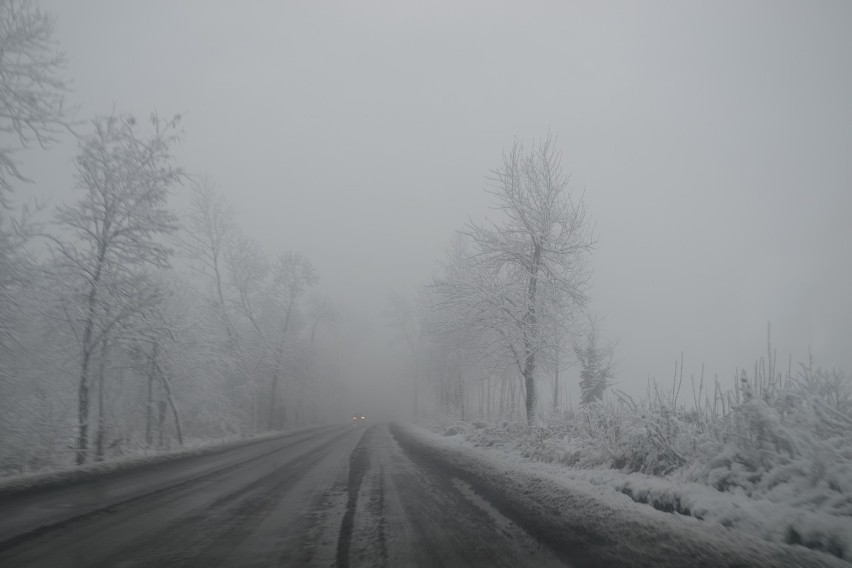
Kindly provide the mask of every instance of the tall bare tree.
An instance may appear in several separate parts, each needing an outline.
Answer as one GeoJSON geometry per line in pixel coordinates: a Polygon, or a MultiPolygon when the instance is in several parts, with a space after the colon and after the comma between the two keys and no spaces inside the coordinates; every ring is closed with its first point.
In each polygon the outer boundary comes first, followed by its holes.
{"type": "Polygon", "coordinates": [[[478,369],[484,379],[505,374],[506,368],[520,364],[516,341],[506,321],[507,312],[493,277],[485,264],[477,262],[470,237],[463,233],[456,233],[446,253],[446,258],[439,264],[432,286],[422,295],[427,308],[421,324],[430,347],[434,352],[430,358],[437,364],[439,403],[443,411],[464,415],[464,404],[466,367],[478,369]]]}
{"type": "Polygon", "coordinates": [[[221,320],[231,346],[237,342],[237,331],[228,310],[225,294],[227,260],[235,240],[238,236],[232,207],[218,194],[208,178],[204,177],[194,181],[190,186],[190,206],[186,218],[185,230],[180,240],[183,248],[188,255],[197,262],[198,268],[211,282],[215,291],[215,305],[217,314],[221,320]]]}
{"type": "Polygon", "coordinates": [[[470,240],[472,249],[468,262],[471,266],[465,278],[436,282],[438,291],[456,305],[463,305],[469,314],[468,320],[473,328],[498,339],[511,355],[523,380],[527,421],[533,423],[537,404],[536,371],[539,358],[553,351],[553,336],[543,331],[585,304],[588,275],[584,262],[593,245],[584,200],[570,191],[568,175],[563,171],[555,137],[551,135],[527,148],[519,141],[503,157],[503,164],[492,172],[490,191],[501,219],[480,224],[470,222],[464,232],[470,240]]]}
{"type": "Polygon", "coordinates": [[[259,244],[254,240],[238,235],[231,244],[228,250],[227,263],[230,284],[237,293],[236,308],[239,316],[248,321],[251,329],[264,344],[268,342],[267,332],[261,324],[258,303],[259,297],[264,291],[265,284],[270,272],[270,267],[267,259],[259,244]]]}
{"type": "Polygon", "coordinates": [[[384,312],[384,314],[392,328],[403,341],[410,355],[412,367],[412,378],[413,398],[412,403],[414,420],[418,419],[420,410],[419,397],[419,388],[421,369],[421,360],[423,356],[423,341],[420,321],[414,307],[409,299],[396,292],[392,292],[388,298],[388,305],[384,312]]]}
{"type": "Polygon", "coordinates": [[[81,138],[75,164],[76,187],[83,191],[83,197],[73,206],[60,207],[57,216],[58,223],[72,234],[69,240],[55,240],[57,254],[66,272],[78,282],[82,299],[78,316],[71,319],[77,326],[80,354],[78,398],[78,427],[76,462],[81,465],[88,457],[90,392],[95,352],[106,343],[115,326],[159,300],[156,288],[135,286],[140,276],[139,270],[146,266],[167,267],[171,251],[163,242],[163,236],[177,230],[177,218],[165,208],[171,188],[182,179],[182,171],[173,164],[172,148],[179,141],[178,118],[163,120],[153,114],[150,121],[153,132],[147,136],[142,134],[135,119],[125,114],[94,118],[92,133],[81,138]]]}
{"type": "Polygon", "coordinates": [[[28,0],[0,0],[0,382],[5,374],[5,363],[10,357],[3,351],[8,341],[18,341],[15,327],[21,321],[19,293],[31,283],[30,270],[33,264],[28,257],[25,247],[34,228],[27,208],[16,214],[11,213],[8,193],[12,192],[14,180],[30,181],[19,169],[14,155],[17,150],[36,144],[45,147],[55,140],[63,124],[64,114],[63,100],[68,88],[61,75],[66,59],[59,51],[53,38],[54,20],[52,16],[37,8],[28,0]]]}
{"type": "Polygon", "coordinates": [[[0,209],[0,376],[3,371],[2,361],[3,349],[17,340],[15,327],[22,317],[20,313],[20,295],[24,289],[32,284],[35,263],[27,249],[27,243],[31,236],[38,228],[33,222],[28,208],[24,207],[16,216],[4,216],[0,209]]]}
{"type": "Polygon", "coordinates": [[[276,413],[278,390],[287,343],[297,304],[306,291],[317,283],[319,279],[312,264],[309,259],[299,253],[288,251],[279,256],[273,267],[273,291],[278,304],[282,307],[283,315],[279,332],[279,341],[275,356],[275,360],[270,387],[269,412],[269,429],[274,429],[278,423],[278,417],[276,413]]]}

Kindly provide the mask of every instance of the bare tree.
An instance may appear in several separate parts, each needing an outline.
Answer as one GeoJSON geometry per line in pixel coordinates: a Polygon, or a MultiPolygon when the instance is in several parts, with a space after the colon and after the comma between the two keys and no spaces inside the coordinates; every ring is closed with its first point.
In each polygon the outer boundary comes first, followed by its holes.
{"type": "Polygon", "coordinates": [[[233,315],[235,341],[230,341],[235,362],[239,365],[239,377],[235,377],[230,382],[237,398],[250,398],[252,428],[257,432],[264,428],[260,410],[266,402],[268,372],[264,374],[273,350],[274,336],[273,315],[276,310],[272,300],[269,281],[270,267],[265,254],[258,243],[236,233],[227,250],[226,260],[228,289],[233,296],[230,302],[233,315]]]}
{"type": "MultiPolygon", "coordinates": [[[[55,141],[62,128],[64,115],[63,101],[67,88],[61,75],[65,62],[53,39],[54,19],[27,0],[0,0],[0,253],[0,254],[0,400],[20,407],[20,400],[11,400],[11,392],[23,385],[21,368],[13,368],[32,358],[25,347],[25,330],[32,327],[34,311],[39,302],[33,302],[37,265],[27,249],[30,238],[41,229],[32,221],[31,210],[26,206],[12,213],[9,196],[16,181],[30,182],[19,167],[15,152],[36,144],[45,148],[55,141]]],[[[25,388],[40,409],[52,409],[51,390],[32,384],[25,388]]],[[[5,409],[0,410],[4,417],[0,422],[0,438],[4,437],[4,426],[13,419],[5,409]]]]}
{"type": "Polygon", "coordinates": [[[552,347],[552,336],[542,331],[553,325],[547,321],[564,317],[584,305],[588,274],[583,263],[593,244],[587,221],[585,202],[570,192],[568,176],[563,172],[555,138],[550,136],[527,149],[521,142],[516,142],[511,151],[503,156],[503,165],[492,172],[493,187],[488,191],[495,197],[495,208],[503,217],[499,222],[469,223],[464,232],[471,241],[470,269],[464,278],[436,282],[439,292],[457,306],[464,306],[469,324],[481,333],[500,341],[510,354],[523,380],[526,416],[529,423],[533,422],[537,405],[536,374],[538,359],[552,347]]]}
{"type": "Polygon", "coordinates": [[[317,331],[321,324],[334,325],[338,320],[340,316],[339,309],[335,303],[330,298],[323,296],[315,296],[309,300],[309,304],[308,315],[313,322],[311,326],[310,340],[308,344],[313,345],[316,339],[317,331]]]}
{"type": "Polygon", "coordinates": [[[552,411],[557,414],[561,409],[560,401],[562,396],[560,377],[562,371],[566,366],[570,366],[568,359],[570,352],[570,338],[572,334],[565,324],[570,322],[563,321],[558,319],[554,322],[558,325],[546,332],[552,337],[551,351],[547,353],[547,366],[553,373],[552,411]]]}
{"type": "MultiPolygon", "coordinates": [[[[53,39],[54,18],[45,12],[36,8],[30,0],[0,0],[0,132],[16,138],[21,147],[27,147],[34,143],[44,147],[55,141],[63,122],[64,112],[63,104],[67,86],[59,74],[65,65],[65,58],[57,49],[53,39]]],[[[20,171],[13,156],[15,148],[0,147],[0,206],[6,205],[5,194],[12,190],[12,177],[22,181],[29,181],[20,171]]]]}
{"type": "Polygon", "coordinates": [[[427,308],[422,326],[430,347],[434,352],[433,372],[437,372],[439,404],[443,411],[463,415],[468,368],[479,369],[483,380],[498,376],[505,377],[506,368],[520,364],[513,330],[506,320],[507,313],[493,276],[486,265],[477,261],[471,249],[472,240],[464,233],[457,233],[448,248],[445,260],[440,263],[432,285],[423,296],[427,308]]]}
{"type": "Polygon", "coordinates": [[[327,296],[313,296],[308,302],[306,313],[308,321],[312,321],[307,347],[311,360],[312,383],[314,387],[312,394],[314,408],[318,418],[332,419],[340,414],[338,407],[343,398],[340,380],[341,376],[340,359],[341,326],[346,316],[340,306],[327,296]]]}
{"type": "Polygon", "coordinates": [[[176,437],[179,445],[183,445],[183,433],[182,422],[168,367],[169,351],[174,352],[181,326],[178,315],[166,305],[166,297],[162,298],[140,317],[141,323],[133,336],[137,351],[144,354],[147,380],[146,429],[146,445],[151,446],[153,439],[153,418],[155,402],[159,412],[158,424],[160,445],[162,445],[164,435],[163,428],[166,404],[170,408],[174,422],[176,437]]]}
{"type": "Polygon", "coordinates": [[[318,282],[318,277],[310,260],[296,252],[288,251],[279,256],[273,268],[273,289],[276,300],[283,309],[283,316],[279,333],[279,340],[270,387],[269,412],[269,430],[274,429],[278,421],[276,411],[278,389],[288,336],[298,302],[307,290],[318,282]]]}
{"type": "Polygon", "coordinates": [[[21,313],[21,304],[19,296],[26,287],[33,285],[35,262],[28,253],[26,244],[37,228],[27,207],[23,207],[17,216],[5,216],[0,209],[0,376],[3,371],[3,352],[9,344],[17,341],[16,325],[23,317],[21,313]]]}
{"type": "Polygon", "coordinates": [[[198,263],[199,270],[212,282],[215,290],[215,306],[230,343],[234,344],[237,340],[237,332],[229,314],[224,291],[226,280],[226,261],[237,235],[232,207],[217,194],[213,184],[204,176],[190,185],[190,205],[186,220],[186,228],[180,241],[185,252],[198,263]]]}
{"type": "Polygon", "coordinates": [[[419,415],[419,387],[421,368],[421,362],[423,348],[420,321],[410,301],[405,297],[393,291],[388,298],[388,306],[383,313],[392,327],[402,339],[408,350],[412,361],[413,411],[414,420],[417,420],[419,415]]]}
{"type": "Polygon", "coordinates": [[[179,137],[176,129],[180,118],[164,121],[155,115],[151,117],[152,135],[143,138],[133,117],[113,115],[92,120],[93,132],[80,140],[76,161],[76,186],[85,193],[76,205],[59,208],[57,221],[72,233],[74,239],[67,242],[55,239],[56,251],[67,273],[75,277],[83,297],[78,318],[73,319],[79,326],[80,360],[78,404],[77,464],[87,460],[89,425],[89,393],[92,377],[91,365],[96,351],[104,345],[116,325],[159,300],[156,288],[139,287],[139,269],[145,266],[167,267],[171,251],[162,241],[161,237],[176,230],[178,221],[165,207],[170,190],[183,176],[175,165],[171,152],[179,137]]]}
{"type": "Polygon", "coordinates": [[[227,263],[230,282],[237,294],[236,304],[239,315],[248,321],[252,330],[262,342],[267,343],[267,334],[260,322],[257,303],[261,294],[270,271],[270,267],[267,259],[259,244],[255,241],[242,236],[237,236],[228,250],[227,263]]]}

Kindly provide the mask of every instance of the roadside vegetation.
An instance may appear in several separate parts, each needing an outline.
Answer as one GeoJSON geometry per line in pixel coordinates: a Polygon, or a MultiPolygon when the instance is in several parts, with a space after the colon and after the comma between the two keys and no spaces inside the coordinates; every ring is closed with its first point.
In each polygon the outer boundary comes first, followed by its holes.
{"type": "Polygon", "coordinates": [[[651,381],[645,395],[638,399],[613,389],[600,400],[545,415],[532,429],[518,420],[494,418],[463,420],[444,417],[433,424],[433,429],[447,436],[456,436],[477,447],[489,448],[527,460],[565,466],[564,475],[606,487],[664,511],[686,515],[754,533],[769,540],[806,546],[852,560],[852,381],[846,373],[818,368],[813,360],[778,371],[763,358],[750,373],[742,370],[728,389],[715,382],[709,389],[701,378],[684,380],[681,371],[667,388],[651,381]]]}
{"type": "Polygon", "coordinates": [[[739,369],[729,381],[708,380],[703,371],[685,378],[682,356],[670,385],[649,378],[644,395],[636,397],[617,388],[614,341],[606,341],[598,318],[588,309],[590,275],[585,262],[595,246],[583,197],[571,188],[553,135],[531,144],[516,141],[490,178],[495,214],[483,226],[472,221],[456,233],[433,277],[410,302],[395,295],[388,312],[408,350],[416,414],[446,436],[460,436],[475,446],[499,449],[529,460],[565,466],[566,475],[588,479],[665,511],[714,520],[731,527],[749,527],[771,540],[804,545],[850,559],[852,548],[852,379],[841,371],[820,368],[813,359],[794,365],[791,355],[780,366],[767,325],[767,349],[751,369],[739,369]],[[581,394],[575,402],[566,397],[566,374],[581,394]],[[753,503],[782,507],[757,514],[753,503]],[[715,502],[708,490],[724,497],[715,502]]]}

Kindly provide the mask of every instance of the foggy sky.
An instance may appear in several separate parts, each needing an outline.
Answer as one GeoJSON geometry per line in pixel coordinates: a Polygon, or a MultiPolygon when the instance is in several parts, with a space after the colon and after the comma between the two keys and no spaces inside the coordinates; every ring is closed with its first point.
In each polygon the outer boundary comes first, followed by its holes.
{"type": "MultiPolygon", "coordinates": [[[[604,316],[602,335],[619,341],[617,378],[625,390],[639,393],[650,375],[668,382],[676,358],[685,351],[686,373],[698,371],[701,360],[724,381],[765,352],[765,324],[771,319],[780,361],[805,359],[809,344],[820,363],[852,369],[852,301],[852,32],[852,3],[838,2],[381,2],[39,1],[57,16],[57,38],[70,60],[67,72],[81,119],[115,109],[143,116],[155,108],[164,114],[185,113],[186,138],[177,155],[188,171],[207,174],[238,208],[240,225],[272,254],[291,248],[309,255],[321,276],[321,289],[357,311],[371,313],[377,329],[389,290],[404,292],[426,282],[456,228],[489,212],[485,177],[516,136],[528,139],[556,132],[576,191],[585,191],[598,242],[592,264],[594,309],[604,316]]],[[[59,202],[70,199],[72,140],[49,152],[28,153],[23,170],[37,181],[18,192],[59,202]]],[[[376,338],[371,347],[379,357],[388,342],[376,338]]]]}

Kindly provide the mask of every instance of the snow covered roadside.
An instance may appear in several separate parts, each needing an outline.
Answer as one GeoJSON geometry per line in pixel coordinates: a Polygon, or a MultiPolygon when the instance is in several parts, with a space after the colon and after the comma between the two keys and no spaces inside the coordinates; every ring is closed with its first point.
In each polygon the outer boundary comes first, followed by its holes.
{"type": "Polygon", "coordinates": [[[683,416],[669,411],[672,426],[665,427],[674,434],[668,439],[654,438],[654,421],[666,420],[665,411],[655,414],[646,408],[639,413],[618,405],[594,405],[562,420],[555,420],[530,430],[525,425],[513,422],[452,422],[432,428],[438,433],[463,440],[468,445],[527,460],[530,467],[556,472],[565,479],[581,480],[620,493],[665,512],[690,516],[778,543],[798,544],[852,561],[852,439],[834,412],[828,415],[832,422],[815,412],[800,412],[809,406],[820,406],[821,399],[809,398],[794,412],[780,413],[760,398],[743,403],[722,420],[704,427],[711,433],[694,428],[683,416]],[[671,456],[660,453],[671,449],[671,456]]]}
{"type": "Polygon", "coordinates": [[[192,457],[197,457],[219,453],[244,446],[285,437],[315,428],[315,426],[292,429],[285,431],[267,433],[255,436],[226,439],[200,440],[190,446],[176,450],[162,451],[153,450],[141,455],[136,455],[78,466],[0,478],[0,496],[34,490],[52,486],[104,477],[121,472],[192,457]]]}
{"type": "MultiPolygon", "coordinates": [[[[418,427],[398,427],[402,444],[412,444],[417,450],[448,466],[467,481],[491,503],[513,517],[524,516],[528,525],[533,524],[535,534],[552,536],[550,544],[572,546],[592,556],[591,565],[618,565],[619,559],[632,558],[636,565],[659,566],[689,565],[694,566],[849,566],[842,561],[827,554],[752,538],[748,535],[767,539],[767,535],[753,532],[745,521],[731,531],[718,522],[708,522],[639,505],[617,487],[617,476],[595,475],[608,472],[576,471],[559,465],[528,462],[516,450],[476,447],[460,435],[442,436],[418,427]],[[563,527],[557,535],[555,527],[563,527]]],[[[655,487],[650,482],[665,484],[664,480],[648,477],[647,492],[664,494],[662,485],[655,487]]],[[[638,495],[643,492],[637,476],[622,475],[638,495]]],[[[709,495],[695,492],[696,505],[709,499],[709,495]]],[[[749,519],[768,514],[757,507],[749,519]]],[[[709,512],[706,520],[715,520],[709,512]]]]}
{"type": "Polygon", "coordinates": [[[538,466],[550,469],[557,468],[565,479],[580,480],[627,495],[637,502],[651,505],[658,510],[686,515],[759,537],[770,542],[801,545],[817,550],[824,551],[852,563],[852,518],[808,510],[762,499],[751,498],[741,493],[720,492],[708,486],[691,482],[671,480],[637,473],[627,474],[612,470],[578,470],[544,464],[529,463],[533,470],[538,466]]]}

